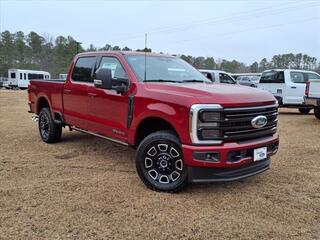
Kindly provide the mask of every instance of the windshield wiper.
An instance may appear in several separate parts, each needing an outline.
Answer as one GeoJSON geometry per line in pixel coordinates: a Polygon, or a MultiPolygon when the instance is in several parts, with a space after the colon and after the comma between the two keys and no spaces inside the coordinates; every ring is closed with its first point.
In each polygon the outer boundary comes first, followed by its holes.
{"type": "Polygon", "coordinates": [[[184,82],[201,82],[201,83],[205,82],[209,82],[209,81],[194,79],[188,79],[186,80],[181,81],[184,82]]]}
{"type": "Polygon", "coordinates": [[[148,80],[144,80],[144,82],[168,82],[181,83],[181,81],[168,80],[164,79],[152,79],[148,80]]]}

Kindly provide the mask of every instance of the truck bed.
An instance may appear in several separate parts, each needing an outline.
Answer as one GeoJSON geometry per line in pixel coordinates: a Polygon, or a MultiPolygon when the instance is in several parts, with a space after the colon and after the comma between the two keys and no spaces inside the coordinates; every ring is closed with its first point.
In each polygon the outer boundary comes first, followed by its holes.
{"type": "Polygon", "coordinates": [[[309,92],[308,97],[311,98],[320,98],[320,80],[312,80],[311,82],[310,80],[309,87],[309,92]]]}
{"type": "Polygon", "coordinates": [[[28,88],[30,101],[30,111],[37,114],[39,113],[39,105],[41,101],[41,98],[46,98],[47,102],[51,104],[50,108],[52,112],[63,112],[63,99],[62,101],[63,95],[63,88],[65,80],[55,79],[50,79],[46,80],[31,80],[28,88]]]}

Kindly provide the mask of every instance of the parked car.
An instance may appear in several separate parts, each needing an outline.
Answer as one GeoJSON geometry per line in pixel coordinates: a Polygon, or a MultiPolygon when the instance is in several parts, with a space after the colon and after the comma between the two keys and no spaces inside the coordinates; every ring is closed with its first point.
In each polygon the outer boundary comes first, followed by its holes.
{"type": "Polygon", "coordinates": [[[273,94],[277,99],[280,106],[298,108],[301,113],[306,114],[310,112],[313,107],[305,103],[304,99],[306,84],[307,81],[311,81],[314,79],[318,79],[320,76],[318,73],[310,71],[290,69],[275,69],[269,70],[263,72],[259,82],[258,87],[262,89],[267,90],[273,94]]]}
{"type": "Polygon", "coordinates": [[[313,106],[314,110],[314,114],[317,119],[320,119],[320,77],[319,80],[317,80],[307,81],[306,85],[305,98],[305,104],[313,106]]]}
{"type": "Polygon", "coordinates": [[[257,87],[258,82],[259,84],[260,76],[240,76],[238,77],[237,77],[236,81],[241,85],[243,85],[253,87],[257,87]]]}
{"type": "Polygon", "coordinates": [[[210,80],[215,83],[221,83],[232,84],[236,84],[236,82],[234,78],[231,75],[224,71],[218,70],[198,69],[204,76],[210,80]]]}
{"type": "Polygon", "coordinates": [[[60,141],[63,127],[97,136],[117,143],[136,148],[136,169],[143,183],[153,190],[173,192],[181,190],[188,182],[209,182],[232,181],[255,175],[269,169],[270,157],[277,152],[279,142],[277,132],[277,103],[272,94],[258,89],[222,84],[214,84],[193,67],[178,57],[160,54],[116,51],[77,54],[71,64],[67,80],[32,80],[28,88],[30,112],[35,113],[34,120],[38,120],[38,126],[41,139],[48,144],[60,141]]]}
{"type": "Polygon", "coordinates": [[[261,74],[261,73],[252,72],[249,72],[245,73],[231,73],[231,76],[235,79],[237,80],[238,77],[243,76],[259,76],[260,78],[261,74]]]}

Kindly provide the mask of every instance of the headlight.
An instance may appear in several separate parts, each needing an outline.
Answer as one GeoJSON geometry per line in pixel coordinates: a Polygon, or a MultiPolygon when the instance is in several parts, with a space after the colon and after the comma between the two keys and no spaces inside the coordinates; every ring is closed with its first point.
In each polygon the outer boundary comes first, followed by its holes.
{"type": "Polygon", "coordinates": [[[221,137],[221,133],[219,129],[209,129],[203,128],[205,129],[199,129],[198,132],[198,138],[201,140],[210,140],[219,139],[221,137]]]}
{"type": "Polygon", "coordinates": [[[221,119],[221,115],[220,112],[213,111],[201,110],[200,109],[199,118],[201,122],[215,122],[220,120],[221,119]]]}
{"type": "Polygon", "coordinates": [[[190,120],[189,126],[190,136],[193,143],[198,144],[220,144],[222,141],[221,137],[220,122],[222,118],[221,112],[222,106],[218,104],[196,104],[191,107],[190,114],[190,120]]]}

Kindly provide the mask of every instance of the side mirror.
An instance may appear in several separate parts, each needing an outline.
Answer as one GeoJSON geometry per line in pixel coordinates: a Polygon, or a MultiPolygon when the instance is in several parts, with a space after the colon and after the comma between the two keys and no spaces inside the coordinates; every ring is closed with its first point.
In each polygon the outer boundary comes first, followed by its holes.
{"type": "Polygon", "coordinates": [[[112,89],[112,74],[110,69],[105,68],[101,68],[97,70],[95,74],[94,85],[97,88],[108,89],[112,89]]]}

